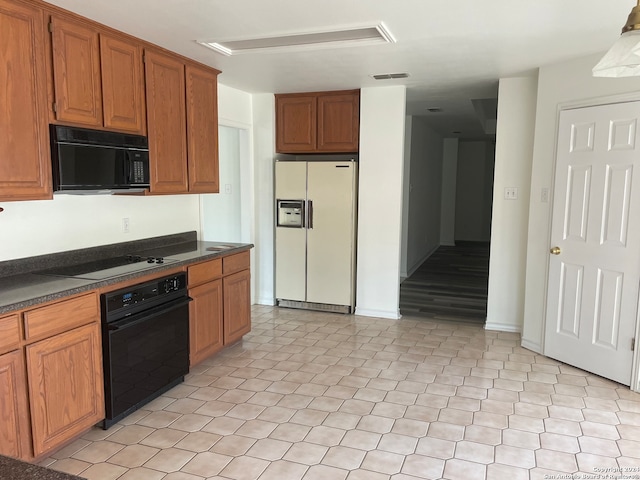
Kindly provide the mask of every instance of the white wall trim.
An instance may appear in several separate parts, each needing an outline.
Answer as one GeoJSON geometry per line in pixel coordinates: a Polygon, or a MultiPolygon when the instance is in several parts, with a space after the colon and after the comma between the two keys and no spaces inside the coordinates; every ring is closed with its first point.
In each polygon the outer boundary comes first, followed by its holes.
{"type": "Polygon", "coordinates": [[[540,343],[534,342],[529,341],[529,340],[524,339],[520,342],[522,347],[542,355],[543,351],[542,350],[542,346],[540,343]]]}
{"type": "Polygon", "coordinates": [[[242,130],[251,130],[253,126],[249,124],[242,122],[223,117],[218,117],[218,126],[224,126],[241,129],[242,130]]]}
{"type": "Polygon", "coordinates": [[[276,304],[275,299],[271,297],[261,297],[256,300],[256,304],[270,306],[275,306],[276,304]]]}
{"type": "Polygon", "coordinates": [[[355,315],[360,316],[380,318],[386,319],[397,320],[401,318],[401,315],[398,309],[396,312],[390,311],[381,310],[365,309],[361,309],[356,307],[355,315]]]}
{"type": "Polygon", "coordinates": [[[580,108],[620,103],[631,102],[640,100],[640,92],[630,92],[622,94],[593,97],[583,99],[564,102],[558,104],[558,115],[561,110],[575,109],[580,108]]]}
{"type": "Polygon", "coordinates": [[[485,330],[496,331],[516,333],[521,333],[522,331],[521,326],[517,325],[498,323],[490,322],[486,322],[484,328],[485,330]]]}

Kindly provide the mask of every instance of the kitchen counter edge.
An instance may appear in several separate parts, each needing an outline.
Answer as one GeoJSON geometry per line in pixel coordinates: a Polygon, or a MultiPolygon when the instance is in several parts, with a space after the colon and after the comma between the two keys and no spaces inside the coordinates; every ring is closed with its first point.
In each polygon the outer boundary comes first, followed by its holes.
{"type": "MultiPolygon", "coordinates": [[[[221,246],[221,242],[212,242],[198,241],[195,251],[172,256],[181,259],[157,267],[98,281],[92,280],[83,280],[71,278],[57,278],[53,281],[48,277],[35,273],[28,273],[5,279],[10,281],[13,289],[34,287],[39,283],[44,284],[48,282],[56,285],[51,291],[44,294],[11,302],[3,301],[0,295],[0,315],[4,315],[30,307],[49,302],[66,298],[80,293],[114,285],[136,278],[146,277],[153,273],[160,276],[163,272],[217,258],[221,258],[248,250],[255,246],[251,244],[233,244],[233,247],[222,250],[210,251],[206,248],[221,246]]],[[[225,246],[231,243],[224,243],[225,246]]]]}

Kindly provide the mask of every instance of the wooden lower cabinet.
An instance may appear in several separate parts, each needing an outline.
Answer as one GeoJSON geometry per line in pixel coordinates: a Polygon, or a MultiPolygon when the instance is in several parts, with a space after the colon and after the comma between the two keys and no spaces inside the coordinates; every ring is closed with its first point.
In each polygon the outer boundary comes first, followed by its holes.
{"type": "Polygon", "coordinates": [[[32,425],[34,455],[39,456],[55,448],[86,430],[99,421],[104,418],[104,403],[102,357],[100,337],[100,324],[94,323],[59,334],[26,347],[26,354],[32,425]]]}
{"type": "Polygon", "coordinates": [[[28,402],[24,358],[22,350],[16,350],[0,356],[0,406],[0,453],[13,457],[27,459],[32,458],[28,402]]]}
{"type": "Polygon", "coordinates": [[[224,341],[225,345],[235,342],[251,330],[250,283],[250,270],[247,269],[223,278],[224,328],[224,341]]]}
{"type": "Polygon", "coordinates": [[[215,353],[223,347],[239,340],[251,330],[250,267],[249,250],[191,266],[188,270],[189,294],[193,300],[190,305],[190,365],[193,366],[215,353]]]}
{"type": "Polygon", "coordinates": [[[223,307],[222,280],[218,279],[190,289],[189,294],[193,300],[190,304],[190,365],[194,365],[221,349],[223,345],[223,307]]]}

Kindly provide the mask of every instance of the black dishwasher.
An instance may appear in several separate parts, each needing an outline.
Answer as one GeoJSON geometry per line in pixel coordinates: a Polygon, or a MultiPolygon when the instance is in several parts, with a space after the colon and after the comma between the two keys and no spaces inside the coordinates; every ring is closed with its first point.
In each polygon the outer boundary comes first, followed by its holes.
{"type": "Polygon", "coordinates": [[[104,361],[106,417],[103,423],[105,429],[184,380],[189,368],[189,305],[190,299],[187,294],[186,274],[181,273],[101,295],[103,357],[104,361]]]}

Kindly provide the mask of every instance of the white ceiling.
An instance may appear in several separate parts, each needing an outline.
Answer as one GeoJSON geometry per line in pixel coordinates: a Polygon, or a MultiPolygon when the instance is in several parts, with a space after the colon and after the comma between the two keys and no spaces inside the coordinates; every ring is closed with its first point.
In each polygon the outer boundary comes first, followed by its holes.
{"type": "Polygon", "coordinates": [[[169,49],[221,70],[220,83],[252,93],[265,92],[282,93],[344,89],[401,84],[407,86],[407,114],[427,117],[434,128],[446,135],[459,130],[463,139],[482,135],[481,123],[472,105],[472,100],[497,98],[498,78],[532,73],[540,66],[607,50],[615,41],[635,1],[629,0],[153,0],[47,0],[52,3],[169,49]],[[195,40],[224,41],[373,25],[383,23],[396,39],[397,43],[372,46],[327,48],[313,51],[249,54],[225,57],[199,44],[195,40]],[[408,79],[375,81],[370,74],[409,72],[408,79]],[[426,111],[430,107],[443,107],[444,113],[433,114],[426,111]]]}

